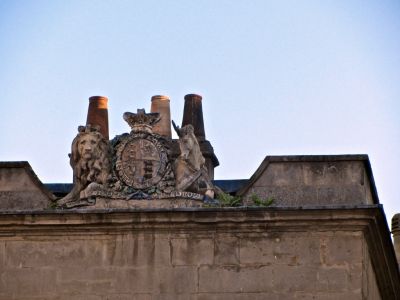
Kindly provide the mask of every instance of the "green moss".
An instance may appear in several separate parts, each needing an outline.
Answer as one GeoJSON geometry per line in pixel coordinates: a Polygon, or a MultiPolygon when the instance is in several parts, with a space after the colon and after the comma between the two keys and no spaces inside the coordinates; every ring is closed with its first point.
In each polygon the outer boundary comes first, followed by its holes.
{"type": "Polygon", "coordinates": [[[233,196],[229,194],[225,193],[219,193],[217,196],[217,201],[218,199],[220,203],[220,207],[238,207],[243,205],[242,200],[240,196],[233,196]]]}
{"type": "Polygon", "coordinates": [[[256,194],[254,192],[250,197],[255,207],[256,206],[263,207],[267,207],[273,204],[275,200],[273,197],[270,197],[263,199],[256,194]]]}

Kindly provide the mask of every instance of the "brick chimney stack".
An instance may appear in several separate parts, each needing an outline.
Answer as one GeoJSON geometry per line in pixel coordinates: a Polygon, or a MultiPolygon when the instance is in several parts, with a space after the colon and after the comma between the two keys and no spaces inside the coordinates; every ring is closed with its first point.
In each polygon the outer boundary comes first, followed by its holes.
{"type": "Polygon", "coordinates": [[[160,113],[161,120],[153,126],[153,132],[161,135],[170,139],[172,138],[171,129],[170,103],[170,100],[168,96],[158,95],[156,95],[151,98],[151,113],[156,113],[154,112],[160,113]]]}
{"type": "Polygon", "coordinates": [[[93,96],[89,98],[89,103],[86,126],[89,124],[94,125],[98,125],[100,128],[100,132],[108,141],[109,137],[108,114],[108,98],[103,96],[93,96]]]}

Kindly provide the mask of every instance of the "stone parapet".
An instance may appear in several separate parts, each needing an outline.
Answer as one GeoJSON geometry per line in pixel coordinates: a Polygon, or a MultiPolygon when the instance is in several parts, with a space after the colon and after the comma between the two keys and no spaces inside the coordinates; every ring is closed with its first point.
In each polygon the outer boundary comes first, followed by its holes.
{"type": "Polygon", "coordinates": [[[304,206],[378,204],[379,201],[369,160],[367,155],[307,155],[305,156],[267,156],[259,167],[249,180],[236,194],[245,198],[245,203],[251,205],[251,196],[255,194],[262,198],[273,198],[275,206],[304,206]]]}
{"type": "Polygon", "coordinates": [[[35,210],[46,209],[49,207],[50,201],[56,197],[43,185],[34,172],[28,162],[24,161],[18,161],[16,162],[0,162],[0,210],[35,210]]]}

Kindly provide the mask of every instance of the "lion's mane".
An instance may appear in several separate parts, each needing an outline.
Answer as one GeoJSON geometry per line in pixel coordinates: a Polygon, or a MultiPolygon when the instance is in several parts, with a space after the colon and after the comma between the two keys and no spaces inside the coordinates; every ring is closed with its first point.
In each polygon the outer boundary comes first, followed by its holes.
{"type": "Polygon", "coordinates": [[[79,132],[72,143],[70,159],[70,163],[73,170],[74,184],[76,184],[82,188],[86,187],[89,183],[94,182],[101,184],[105,184],[107,181],[110,174],[110,147],[108,141],[97,130],[87,126],[85,127],[79,127],[79,132]],[[90,160],[83,158],[79,150],[79,142],[88,135],[95,138],[97,144],[92,151],[90,160]]]}

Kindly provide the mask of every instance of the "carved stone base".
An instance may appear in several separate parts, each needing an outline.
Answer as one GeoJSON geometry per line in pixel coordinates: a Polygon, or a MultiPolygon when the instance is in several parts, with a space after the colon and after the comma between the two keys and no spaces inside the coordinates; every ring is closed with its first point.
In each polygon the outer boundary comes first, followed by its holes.
{"type": "Polygon", "coordinates": [[[102,198],[98,198],[95,205],[90,208],[165,208],[169,209],[174,208],[197,208],[202,207],[204,203],[203,200],[186,199],[182,198],[164,199],[142,200],[114,200],[102,198]]]}
{"type": "Polygon", "coordinates": [[[93,209],[124,208],[122,209],[131,208],[169,208],[167,209],[176,208],[199,208],[204,206],[202,205],[207,204],[201,197],[204,197],[197,194],[195,195],[200,197],[185,198],[180,197],[174,198],[175,197],[160,199],[120,199],[102,198],[102,197],[83,199],[78,201],[72,202],[67,203],[63,208],[84,208],[93,209]],[[200,199],[194,199],[196,198],[200,198],[200,199]]]}

